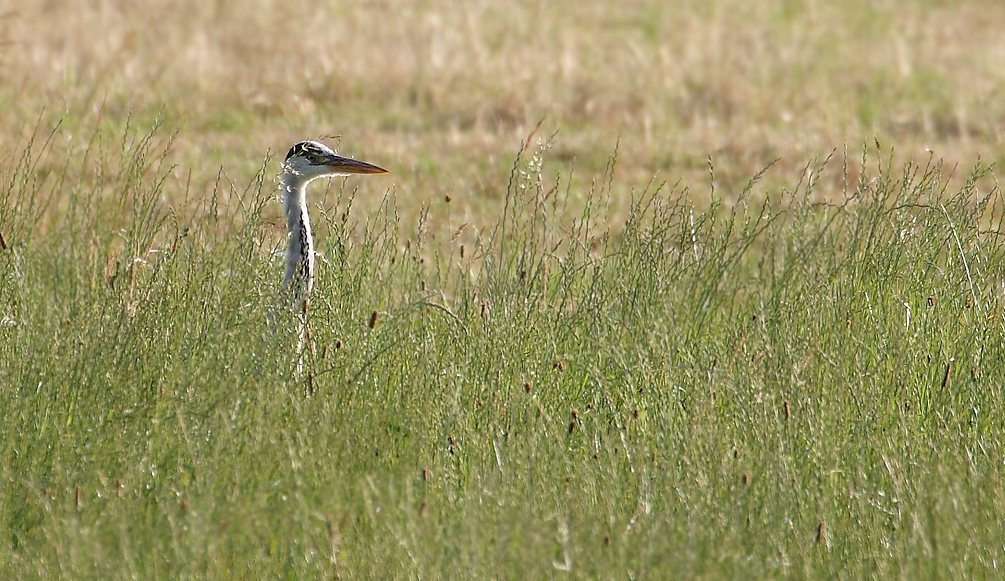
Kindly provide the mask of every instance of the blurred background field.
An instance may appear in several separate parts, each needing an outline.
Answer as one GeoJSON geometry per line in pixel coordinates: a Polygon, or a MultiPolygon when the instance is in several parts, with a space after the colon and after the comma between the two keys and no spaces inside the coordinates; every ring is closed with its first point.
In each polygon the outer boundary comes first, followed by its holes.
{"type": "MultiPolygon", "coordinates": [[[[128,2],[112,0],[67,6],[60,2],[8,3],[0,12],[0,152],[16,152],[41,116],[46,128],[59,118],[64,125],[51,164],[67,149],[83,149],[95,128],[116,134],[128,115],[141,125],[160,115],[180,132],[169,157],[178,167],[173,179],[190,184],[194,196],[206,196],[222,165],[232,180],[243,185],[269,152],[280,155],[297,139],[330,137],[343,153],[389,166],[393,181],[361,182],[363,208],[391,185],[405,213],[429,204],[432,221],[443,217],[445,195],[456,201],[452,214],[478,226],[497,212],[513,154],[541,118],[544,133],[560,132],[551,156],[572,163],[586,184],[601,172],[617,145],[619,161],[614,182],[622,194],[655,179],[690,184],[694,198],[707,197],[708,159],[713,161],[720,195],[728,199],[769,161],[780,160],[766,178],[768,185],[793,182],[808,161],[847,147],[854,153],[877,138],[904,158],[935,156],[968,169],[978,157],[991,164],[1003,159],[1005,42],[1005,5],[975,1],[934,2],[793,0],[782,2],[703,1],[541,2],[296,2],[128,2]]],[[[836,198],[842,186],[840,172],[833,171],[817,194],[836,198]]],[[[617,196],[613,215],[626,207],[617,196]]]]}
{"type": "Polygon", "coordinates": [[[1002,197],[996,183],[1005,119],[1005,6],[989,2],[824,1],[420,2],[16,2],[0,4],[0,294],[0,579],[639,578],[996,578],[1005,560],[1005,446],[1002,197]],[[320,259],[311,308],[312,350],[295,354],[296,327],[278,307],[285,228],[276,188],[279,160],[292,142],[317,137],[392,174],[315,183],[309,191],[320,259]]]}

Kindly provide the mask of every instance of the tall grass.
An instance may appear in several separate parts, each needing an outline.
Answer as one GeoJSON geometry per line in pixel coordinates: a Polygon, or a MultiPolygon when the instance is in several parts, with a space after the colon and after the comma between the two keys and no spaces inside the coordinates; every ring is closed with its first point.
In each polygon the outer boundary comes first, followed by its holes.
{"type": "Polygon", "coordinates": [[[960,191],[946,191],[947,173],[938,162],[901,162],[877,146],[811,163],[789,191],[762,192],[758,174],[723,206],[711,180],[711,206],[695,207],[689,185],[654,184],[633,196],[626,223],[610,228],[605,220],[617,156],[587,192],[572,187],[571,168],[545,172],[552,138],[529,138],[516,157],[498,221],[464,251],[428,222],[403,229],[392,191],[372,213],[358,213],[351,180],[314,192],[321,258],[311,314],[312,347],[299,374],[294,318],[272,325],[281,266],[273,251],[283,243],[261,216],[275,200],[269,160],[247,187],[235,187],[223,171],[210,197],[164,190],[184,187],[164,161],[172,137],[155,125],[114,138],[97,134],[86,151],[55,167],[40,137],[2,169],[7,204],[0,215],[5,247],[0,253],[0,406],[7,425],[0,462],[0,575],[6,578],[252,578],[803,577],[993,578],[1003,558],[1002,365],[1000,191],[976,191],[989,169],[979,164],[960,191]],[[821,178],[838,173],[847,185],[839,203],[820,203],[814,193],[821,178]],[[206,210],[187,213],[164,199],[187,199],[206,210]],[[48,219],[48,234],[32,235],[48,219]]]}

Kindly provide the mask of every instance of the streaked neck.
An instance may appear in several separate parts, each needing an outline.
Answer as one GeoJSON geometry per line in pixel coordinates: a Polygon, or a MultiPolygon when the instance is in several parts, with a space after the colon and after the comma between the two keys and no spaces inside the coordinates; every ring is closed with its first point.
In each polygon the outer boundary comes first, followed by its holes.
{"type": "Polygon", "coordinates": [[[285,171],[281,178],[284,200],[284,210],[286,214],[289,237],[286,258],[286,271],[283,285],[288,288],[297,279],[296,283],[299,287],[299,295],[302,300],[310,291],[313,283],[314,261],[314,246],[306,198],[306,182],[301,183],[298,176],[285,171]]]}

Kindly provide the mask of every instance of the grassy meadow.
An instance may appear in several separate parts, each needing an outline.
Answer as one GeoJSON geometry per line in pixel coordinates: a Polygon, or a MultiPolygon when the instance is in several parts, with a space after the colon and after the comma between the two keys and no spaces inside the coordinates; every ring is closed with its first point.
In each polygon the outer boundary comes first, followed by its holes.
{"type": "Polygon", "coordinates": [[[981,2],[628,2],[290,3],[111,2],[67,8],[53,2],[0,10],[0,415],[0,579],[101,579],[996,578],[1005,564],[1005,444],[1002,198],[997,182],[1005,117],[1005,8],[981,2]],[[279,156],[303,138],[319,138],[392,174],[315,182],[309,191],[319,255],[310,315],[310,350],[297,354],[298,327],[280,292],[284,224],[276,188],[279,156]]]}

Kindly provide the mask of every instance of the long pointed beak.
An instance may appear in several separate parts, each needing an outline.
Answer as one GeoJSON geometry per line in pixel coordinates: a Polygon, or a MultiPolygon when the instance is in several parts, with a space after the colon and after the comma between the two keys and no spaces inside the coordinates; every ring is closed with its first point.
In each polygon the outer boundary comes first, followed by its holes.
{"type": "Polygon", "coordinates": [[[326,158],[326,163],[330,170],[334,173],[346,175],[351,174],[382,174],[389,173],[388,170],[372,164],[336,155],[326,158]]]}

